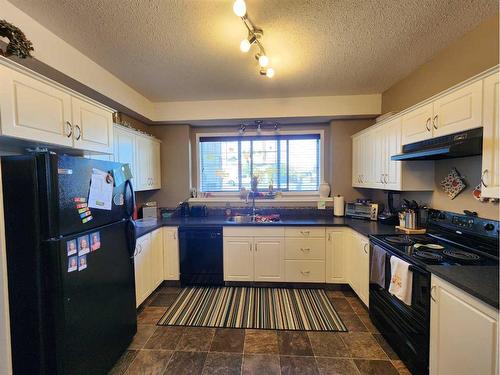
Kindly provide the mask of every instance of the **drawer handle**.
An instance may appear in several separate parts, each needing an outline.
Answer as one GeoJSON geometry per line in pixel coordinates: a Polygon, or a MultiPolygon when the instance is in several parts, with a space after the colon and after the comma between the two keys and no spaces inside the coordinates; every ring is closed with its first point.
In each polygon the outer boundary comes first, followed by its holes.
{"type": "Polygon", "coordinates": [[[304,271],[300,271],[302,275],[309,275],[310,273],[310,271],[308,270],[304,271]]]}
{"type": "Polygon", "coordinates": [[[301,248],[299,249],[303,252],[310,252],[311,249],[309,248],[301,248]]]}
{"type": "Polygon", "coordinates": [[[301,234],[305,236],[309,236],[310,232],[311,231],[300,231],[301,234]]]}

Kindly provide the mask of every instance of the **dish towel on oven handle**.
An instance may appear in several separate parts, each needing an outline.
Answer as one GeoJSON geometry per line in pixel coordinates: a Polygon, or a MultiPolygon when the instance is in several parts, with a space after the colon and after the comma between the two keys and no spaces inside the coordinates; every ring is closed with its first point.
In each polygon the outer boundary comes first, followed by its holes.
{"type": "Polygon", "coordinates": [[[412,283],[413,273],[409,269],[410,264],[396,257],[392,256],[390,259],[391,271],[391,277],[389,289],[389,293],[390,293],[408,305],[411,305],[412,295],[412,283]]]}
{"type": "Polygon", "coordinates": [[[372,248],[370,266],[370,283],[378,284],[381,288],[385,288],[385,267],[387,252],[380,247],[375,244],[372,248]]]}

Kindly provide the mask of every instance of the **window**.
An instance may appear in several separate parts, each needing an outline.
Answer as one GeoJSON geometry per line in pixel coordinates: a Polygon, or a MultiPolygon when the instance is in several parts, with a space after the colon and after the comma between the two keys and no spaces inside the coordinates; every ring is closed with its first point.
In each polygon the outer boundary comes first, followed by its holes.
{"type": "Polygon", "coordinates": [[[318,190],[321,176],[320,149],[321,134],[284,134],[280,135],[203,137],[199,138],[200,187],[202,192],[237,192],[243,187],[250,189],[252,175],[259,176],[259,190],[266,190],[271,183],[277,189],[287,192],[314,192],[318,190]]]}

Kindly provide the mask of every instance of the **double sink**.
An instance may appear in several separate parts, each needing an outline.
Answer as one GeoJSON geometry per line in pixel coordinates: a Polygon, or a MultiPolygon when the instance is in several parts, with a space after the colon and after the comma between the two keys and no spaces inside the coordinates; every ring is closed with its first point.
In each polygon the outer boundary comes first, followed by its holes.
{"type": "Polygon", "coordinates": [[[279,214],[274,214],[270,215],[235,215],[230,217],[226,220],[227,222],[238,223],[277,223],[281,222],[281,220],[279,214]]]}

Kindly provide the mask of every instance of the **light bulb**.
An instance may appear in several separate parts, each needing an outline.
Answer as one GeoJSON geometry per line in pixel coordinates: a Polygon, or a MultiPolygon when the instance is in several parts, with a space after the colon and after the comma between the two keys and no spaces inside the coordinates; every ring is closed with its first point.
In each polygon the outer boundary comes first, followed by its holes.
{"type": "Polygon", "coordinates": [[[236,0],[233,5],[233,10],[236,15],[240,17],[244,17],[246,14],[246,5],[244,0],[236,0]]]}
{"type": "Polygon", "coordinates": [[[269,58],[265,55],[261,55],[258,60],[259,64],[261,67],[265,67],[267,66],[269,62],[269,58]]]}
{"type": "Polygon", "coordinates": [[[275,74],[275,72],[273,68],[268,68],[266,71],[266,76],[269,78],[273,78],[275,74]]]}
{"type": "Polygon", "coordinates": [[[246,53],[250,50],[251,44],[247,39],[243,39],[240,44],[240,48],[241,52],[246,53]]]}

